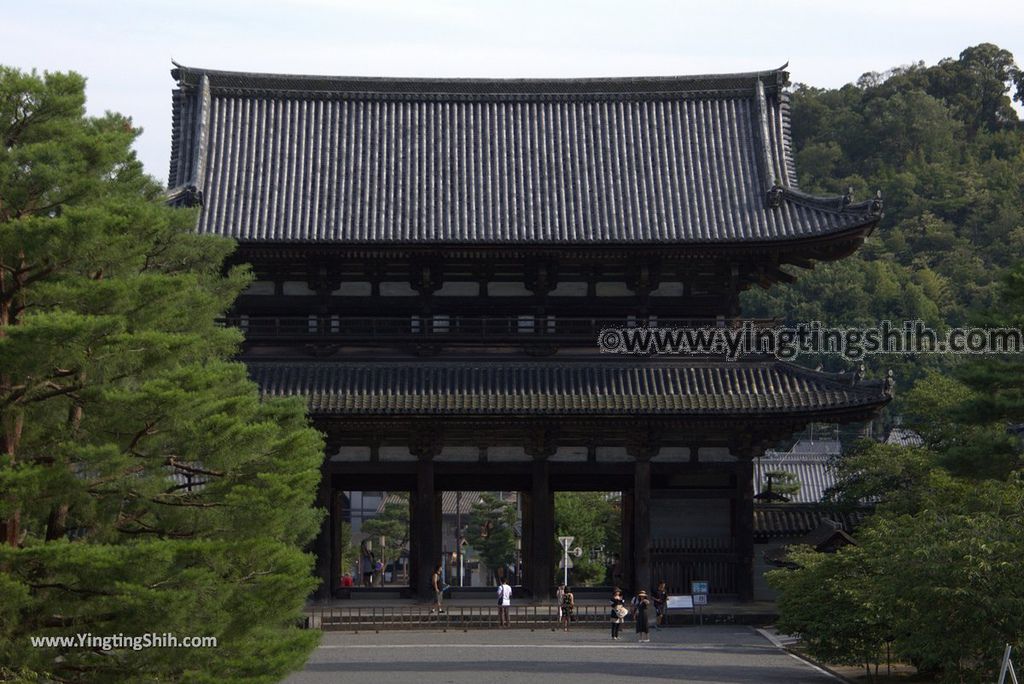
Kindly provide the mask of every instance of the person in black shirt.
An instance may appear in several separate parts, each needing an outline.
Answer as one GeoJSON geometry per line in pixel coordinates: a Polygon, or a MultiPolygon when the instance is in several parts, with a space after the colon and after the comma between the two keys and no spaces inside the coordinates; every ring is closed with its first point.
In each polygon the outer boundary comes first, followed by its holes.
{"type": "Polygon", "coordinates": [[[616,588],[613,593],[611,601],[611,635],[614,640],[618,640],[620,629],[628,610],[625,606],[621,590],[616,588]]]}
{"type": "Polygon", "coordinates": [[[667,593],[666,582],[662,579],[658,584],[652,598],[656,617],[655,624],[655,628],[660,630],[661,626],[664,622],[667,611],[668,594],[667,593]]]}

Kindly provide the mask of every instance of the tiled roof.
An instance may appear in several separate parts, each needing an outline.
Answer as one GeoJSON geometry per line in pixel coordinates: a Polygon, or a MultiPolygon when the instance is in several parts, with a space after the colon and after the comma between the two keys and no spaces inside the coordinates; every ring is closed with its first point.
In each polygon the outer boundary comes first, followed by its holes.
{"type": "Polygon", "coordinates": [[[583,361],[486,361],[248,362],[250,374],[266,395],[305,395],[312,415],[374,414],[631,414],[699,415],[768,414],[877,407],[889,400],[881,383],[869,381],[852,382],[777,361],[724,362],[704,361],[609,361],[588,359],[583,361]]]}
{"type": "Polygon", "coordinates": [[[781,504],[777,505],[754,505],[754,528],[755,538],[760,541],[783,538],[802,537],[819,528],[823,520],[831,520],[839,523],[844,531],[848,533],[855,529],[865,518],[867,514],[864,510],[842,511],[833,511],[817,506],[805,506],[790,504],[781,504]]]}
{"type": "Polygon", "coordinates": [[[788,452],[789,455],[814,456],[838,456],[841,452],[841,442],[837,439],[815,439],[805,438],[797,441],[788,452]]]}
{"type": "Polygon", "coordinates": [[[796,477],[800,485],[799,491],[794,494],[787,494],[791,503],[816,503],[821,501],[826,490],[836,483],[835,472],[828,458],[823,457],[782,455],[766,456],[756,460],[754,464],[754,483],[755,495],[759,494],[767,488],[767,472],[786,472],[796,477]]]}
{"type": "Polygon", "coordinates": [[[689,77],[540,80],[442,80],[287,76],[214,71],[177,66],[172,73],[179,83],[174,93],[170,196],[185,203],[202,202],[198,230],[250,241],[367,244],[688,244],[783,241],[874,227],[881,204],[809,196],[797,190],[790,143],[785,71],[689,77]]]}
{"type": "MultiPolygon", "coordinates": [[[[455,515],[460,512],[467,517],[476,503],[480,500],[482,494],[489,493],[496,496],[500,495],[506,503],[515,503],[518,495],[514,492],[478,491],[462,491],[460,496],[460,491],[442,491],[442,515],[455,515]]],[[[392,503],[403,504],[408,502],[408,498],[395,493],[389,493],[387,497],[381,501],[377,511],[383,510],[384,506],[392,503]]]]}
{"type": "Polygon", "coordinates": [[[921,436],[913,430],[897,427],[892,428],[885,441],[886,444],[908,447],[918,447],[923,446],[924,442],[921,436]]]}

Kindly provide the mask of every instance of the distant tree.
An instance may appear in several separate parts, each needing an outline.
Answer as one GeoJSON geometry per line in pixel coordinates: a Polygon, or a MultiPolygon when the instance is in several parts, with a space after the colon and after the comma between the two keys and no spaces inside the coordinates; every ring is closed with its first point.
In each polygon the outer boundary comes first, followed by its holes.
{"type": "Polygon", "coordinates": [[[0,679],[16,671],[23,680],[75,682],[170,681],[275,681],[303,661],[317,637],[295,627],[305,599],[315,585],[309,556],[301,550],[317,531],[322,513],[312,508],[322,457],[322,437],[309,427],[302,402],[262,400],[242,365],[231,361],[240,337],[216,322],[250,278],[242,268],[222,273],[222,263],[233,247],[229,241],[194,233],[195,214],[165,207],[160,185],[144,175],[130,147],[139,132],[122,115],[84,116],[84,78],[72,73],[28,74],[0,66],[0,453],[0,679]],[[163,633],[217,637],[218,648],[115,650],[30,647],[30,637],[87,633],[98,635],[163,633]]]}
{"type": "MultiPolygon", "coordinates": [[[[780,592],[780,627],[800,633],[818,656],[841,663],[844,650],[868,663],[881,638],[891,638],[896,653],[942,681],[990,681],[1004,643],[1022,646],[1021,556],[1024,552],[1021,427],[1024,422],[1024,364],[1018,355],[968,358],[937,355],[867,358],[868,367],[896,366],[900,391],[892,405],[925,443],[915,448],[863,443],[838,464],[838,482],[830,496],[844,505],[875,504],[876,513],[854,533],[859,545],[828,555],[793,552],[798,570],[771,575],[780,592]]],[[[866,77],[834,91],[797,86],[793,98],[793,137],[802,187],[817,192],[884,190],[887,211],[881,225],[856,256],[805,274],[792,286],[745,294],[751,316],[781,311],[788,319],[829,321],[834,326],[920,318],[940,330],[968,324],[1013,327],[1024,326],[1024,207],[1019,200],[1024,181],[1024,131],[1009,98],[1024,102],[1024,79],[1009,52],[985,43],[930,67],[921,63],[866,77]]]]}
{"type": "Polygon", "coordinates": [[[481,494],[480,500],[473,504],[469,516],[466,537],[469,545],[473,547],[487,566],[493,571],[512,565],[516,557],[516,536],[514,527],[518,516],[516,506],[489,492],[481,494]]]}
{"type": "Polygon", "coordinates": [[[357,566],[359,555],[358,547],[353,542],[352,537],[351,524],[346,522],[341,522],[338,529],[338,545],[341,551],[340,568],[340,573],[343,575],[348,574],[354,577],[358,571],[357,566]]]}
{"type": "MultiPolygon", "coordinates": [[[[592,585],[604,582],[607,570],[606,560],[621,551],[621,501],[618,495],[610,496],[609,492],[556,492],[555,497],[555,519],[557,536],[575,536],[573,545],[582,548],[585,553],[579,558],[572,558],[573,566],[570,572],[571,582],[577,585],[592,585]]],[[[555,558],[562,559],[562,551],[559,546],[555,558]]]]}
{"type": "MultiPolygon", "coordinates": [[[[795,284],[745,292],[743,298],[744,313],[753,317],[781,316],[790,321],[820,320],[831,326],[875,325],[879,320],[922,320],[939,329],[966,324],[973,312],[996,309],[1004,276],[1024,255],[1024,207],[1019,199],[1024,180],[1024,128],[1011,105],[1011,96],[1024,102],[1024,78],[1011,53],[992,44],[980,44],[929,67],[922,63],[871,74],[839,89],[820,89],[797,84],[792,93],[793,146],[801,188],[812,192],[843,193],[851,186],[857,198],[882,189],[886,212],[878,229],[854,256],[800,273],[795,284]]],[[[870,373],[878,375],[893,367],[903,394],[930,370],[949,374],[958,361],[945,354],[900,358],[878,355],[864,359],[870,373]]],[[[852,364],[832,356],[800,358],[802,363],[835,371],[852,364]]]]}
{"type": "Polygon", "coordinates": [[[766,471],[764,480],[761,484],[761,490],[766,491],[770,485],[771,491],[775,494],[787,497],[793,497],[800,493],[801,485],[799,478],[794,474],[790,472],[781,470],[766,471]]]}
{"type": "Polygon", "coordinates": [[[407,500],[386,503],[382,511],[375,517],[364,522],[362,526],[362,531],[371,538],[383,538],[385,544],[375,547],[377,560],[385,566],[399,559],[408,546],[410,536],[409,511],[409,504],[407,500]]]}

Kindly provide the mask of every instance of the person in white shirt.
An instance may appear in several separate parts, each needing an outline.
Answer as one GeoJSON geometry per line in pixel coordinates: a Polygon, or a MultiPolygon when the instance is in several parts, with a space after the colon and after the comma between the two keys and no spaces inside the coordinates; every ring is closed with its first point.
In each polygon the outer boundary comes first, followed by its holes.
{"type": "Polygon", "coordinates": [[[497,595],[499,610],[499,619],[501,627],[510,627],[509,610],[511,603],[512,588],[503,577],[497,591],[497,595]]]}

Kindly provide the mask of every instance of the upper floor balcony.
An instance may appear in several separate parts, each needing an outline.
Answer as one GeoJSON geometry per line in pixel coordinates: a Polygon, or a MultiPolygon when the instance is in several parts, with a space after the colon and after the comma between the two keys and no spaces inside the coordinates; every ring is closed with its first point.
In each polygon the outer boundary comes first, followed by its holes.
{"type": "MultiPolygon", "coordinates": [[[[378,345],[392,346],[475,347],[512,346],[548,353],[563,347],[591,346],[597,351],[597,336],[602,329],[627,327],[670,328],[724,328],[741,326],[744,320],[724,318],[665,318],[652,315],[602,318],[547,315],[488,316],[446,314],[364,317],[334,315],[280,316],[232,315],[222,319],[225,325],[236,327],[244,332],[247,346],[273,346],[312,345],[355,346],[378,345]]],[[[776,321],[767,319],[752,321],[757,326],[775,325],[776,321]]]]}

